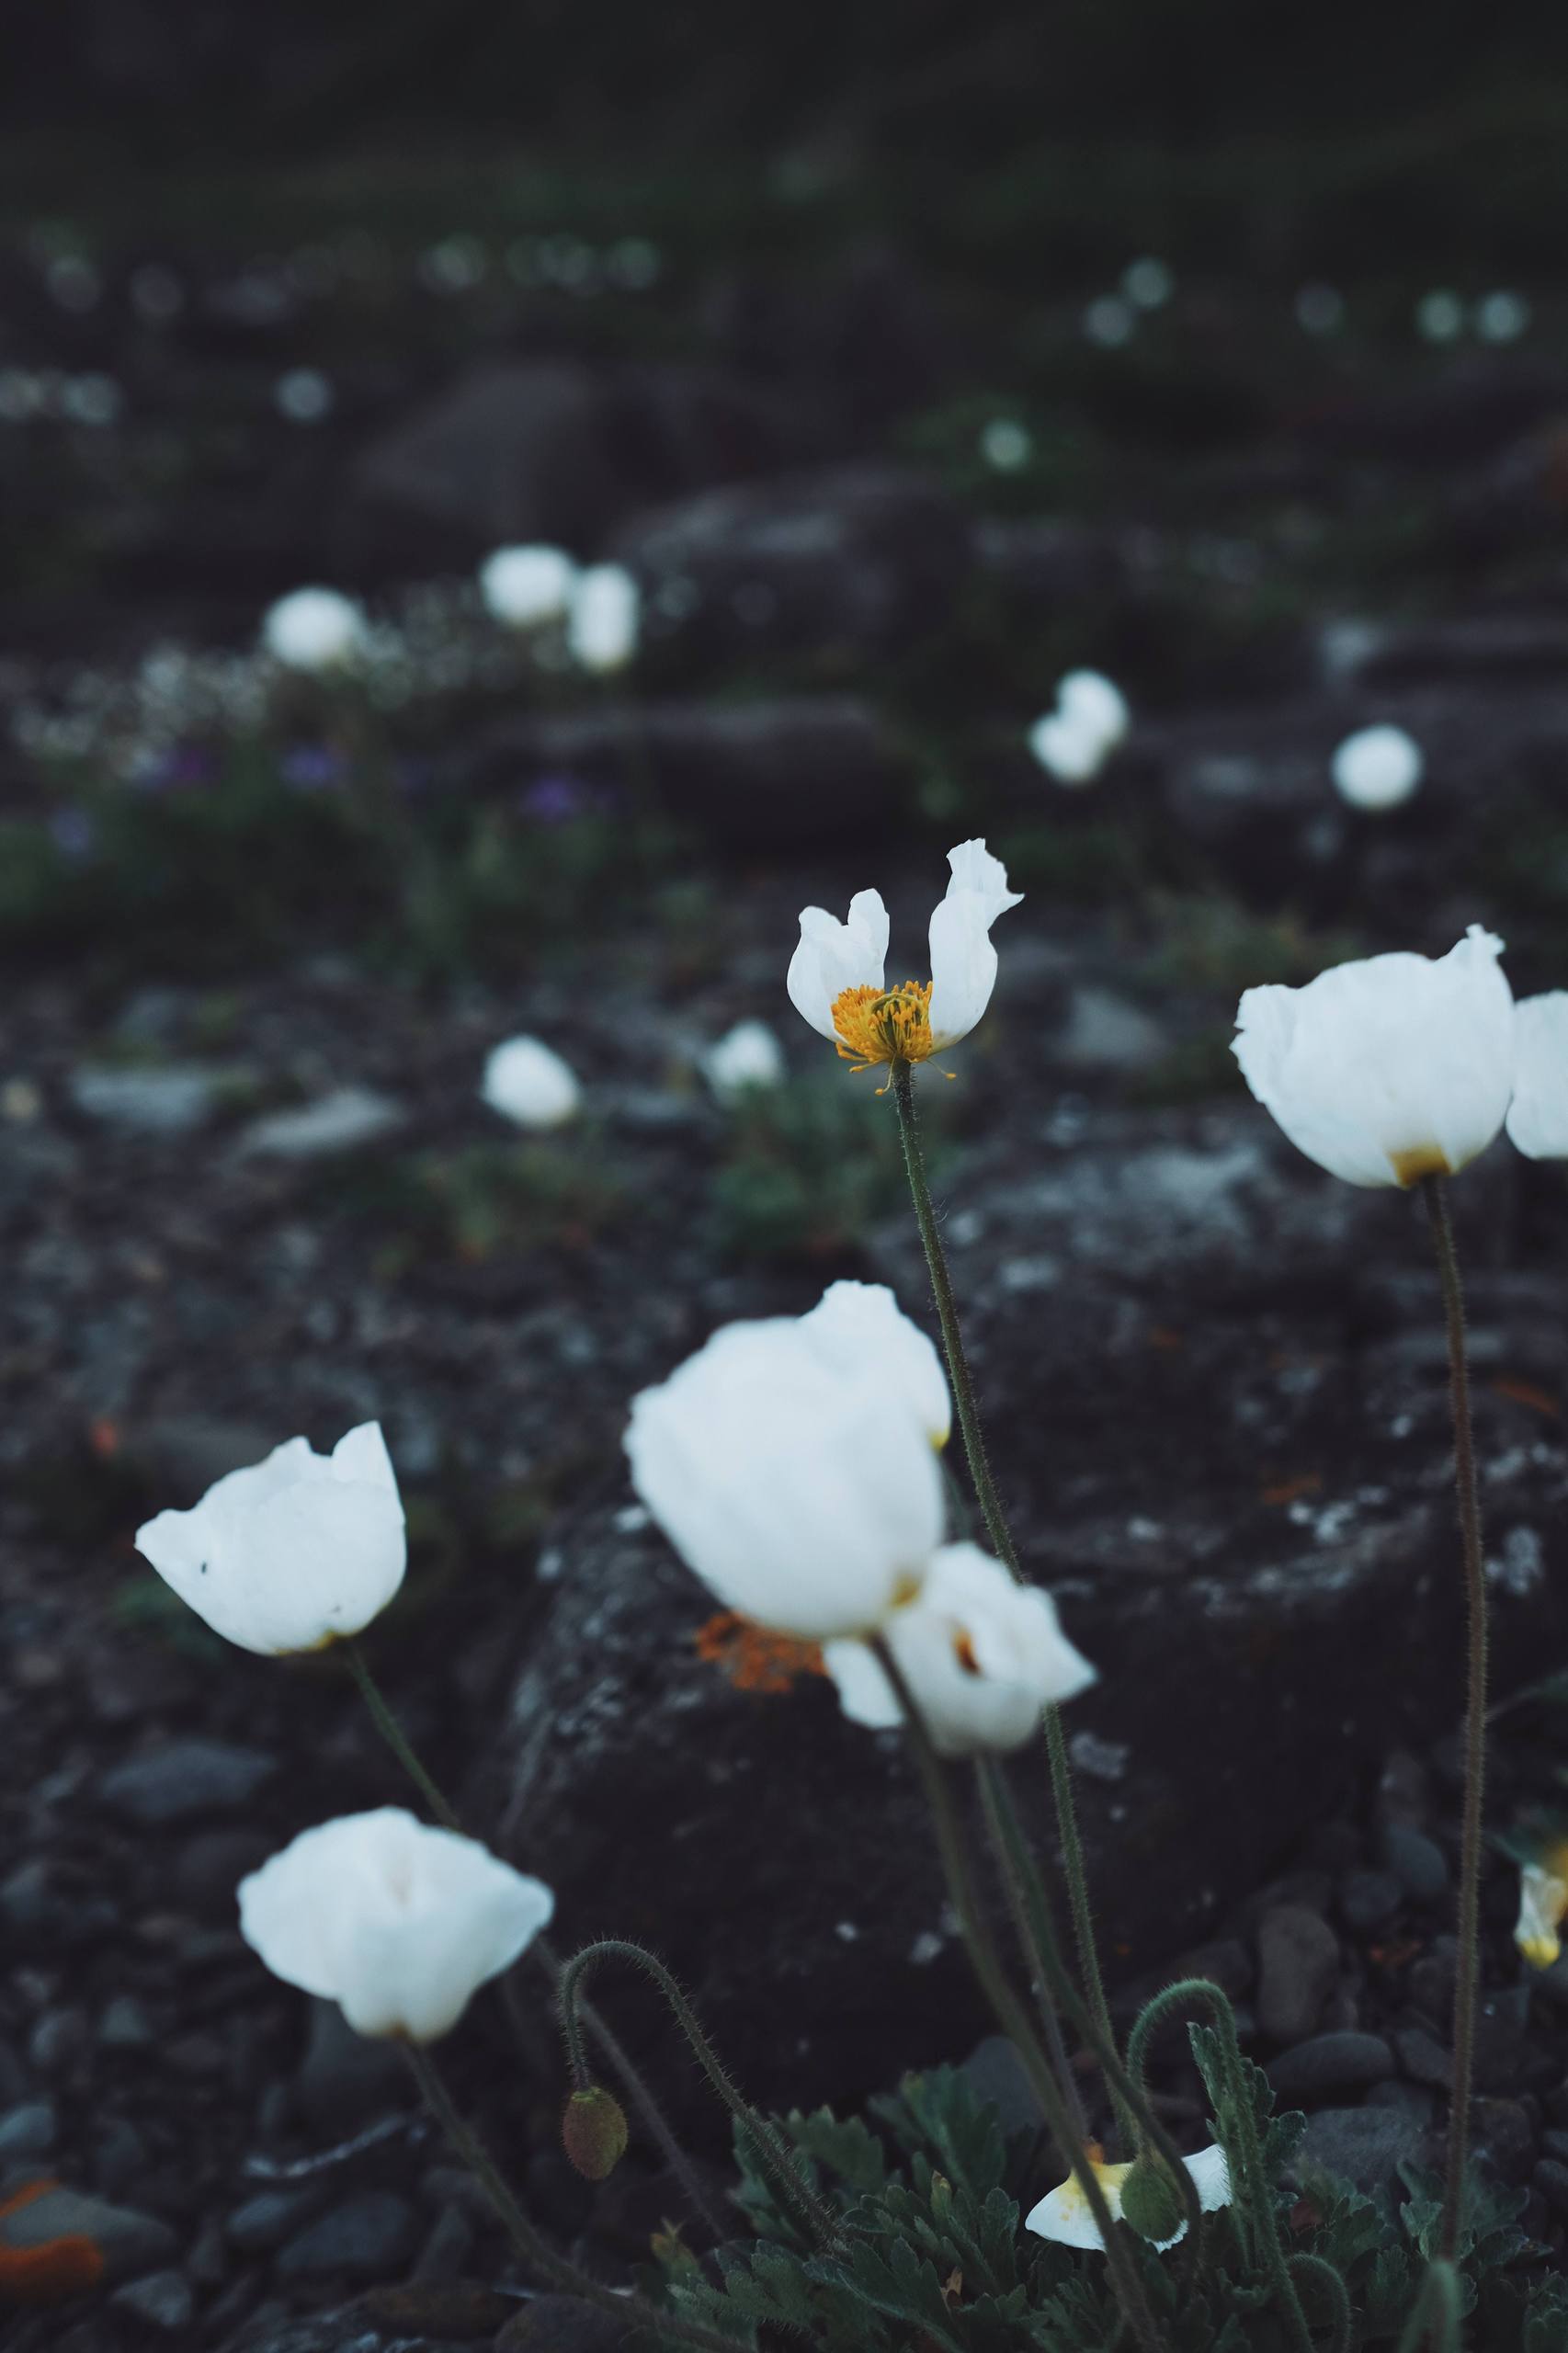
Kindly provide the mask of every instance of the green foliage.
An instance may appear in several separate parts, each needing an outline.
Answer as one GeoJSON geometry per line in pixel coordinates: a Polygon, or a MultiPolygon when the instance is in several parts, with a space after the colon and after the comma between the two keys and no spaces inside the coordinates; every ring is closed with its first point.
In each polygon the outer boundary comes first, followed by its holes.
{"type": "Polygon", "coordinates": [[[770,1089],[751,1089],[734,1108],[725,1156],[713,1178],[712,1196],[722,1246],[735,1256],[789,1261],[830,1259],[854,1246],[876,1222],[894,1214],[903,1199],[905,1180],[897,1128],[890,1102],[876,1097],[874,1073],[851,1074],[835,1062],[825,1069],[770,1089]]]}
{"type": "Polygon", "coordinates": [[[495,1258],[517,1259],[536,1250],[580,1248],[614,1214],[621,1190],[603,1154],[585,1132],[568,1136],[491,1142],[396,1158],[377,1154],[346,1161],[324,1172],[319,1189],[353,1217],[384,1230],[376,1262],[381,1278],[392,1282],[420,1265],[454,1262],[480,1267],[495,1258]]]}

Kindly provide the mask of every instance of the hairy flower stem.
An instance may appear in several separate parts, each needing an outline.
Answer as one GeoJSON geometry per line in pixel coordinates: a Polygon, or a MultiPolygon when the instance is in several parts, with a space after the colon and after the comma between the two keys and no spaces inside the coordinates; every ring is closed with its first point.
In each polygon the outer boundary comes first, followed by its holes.
{"type": "Polygon", "coordinates": [[[1242,2161],[1239,2207],[1250,2224],[1252,2258],[1267,2270],[1300,2353],[1315,2353],[1312,2334],[1304,2315],[1281,2241],[1274,2188],[1267,2175],[1231,2002],[1221,1988],[1207,1979],[1192,1978],[1173,1983],[1144,2006],[1129,2038],[1128,2068],[1146,2097],[1147,2056],[1153,2034],[1167,2017],[1194,2002],[1201,2000],[1210,2010],[1220,2038],[1242,2161]]]}
{"type": "Polygon", "coordinates": [[[1020,1949],[1028,1971],[1049,2057],[1080,2145],[1091,2137],[1081,2095],[1063,2039],[1056,1990],[1045,1952],[1048,1945],[1054,1950],[1055,1938],[1043,1886],[1032,1871],[1026,1875],[1022,1860],[1000,1821],[994,1779],[989,1758],[977,1758],[977,1778],[993,1847],[1020,1949]]]}
{"type": "Polygon", "coordinates": [[[458,2156],[479,2182],[497,2216],[518,2259],[551,2283],[612,2314],[629,2328],[643,2329],[669,2342],[703,2347],[706,2353],[734,2353],[734,2342],[663,2312],[639,2296],[617,2293],[556,2254],[535,2230],[512,2194],[482,2142],[457,2108],[427,2049],[407,2041],[402,2047],[426,2104],[458,2156]]]}
{"type": "Polygon", "coordinates": [[[1162,2353],[1164,2342],[1125,2238],[1111,2218],[1105,2196],[1035,2032],[1027,2006],[1017,1997],[998,1958],[976,1884],[966,1836],[944,1763],[936,1750],[907,1684],[887,1643],[878,1637],[870,1644],[899,1700],[908,1741],[931,1813],[941,1862],[972,1967],[1004,2034],[1014,2043],[1065,2165],[1080,2187],[1100,2234],[1119,2303],[1138,2344],[1147,2353],[1162,2353]]]}
{"type": "Polygon", "coordinates": [[[1396,2348],[1398,2353],[1461,2353],[1461,2311],[1458,2275],[1448,2259],[1436,2260],[1426,2273],[1419,2296],[1396,2348]]]}
{"type": "Polygon", "coordinates": [[[558,1985],[560,2014],[574,2086],[585,2090],[592,2084],[584,2052],[582,2026],[586,2014],[578,1991],[590,1971],[608,1959],[627,1962],[650,1978],[661,1993],[712,2089],[754,2144],[784,2208],[807,2240],[822,2250],[838,2247],[842,2235],[835,2216],[809,2187],[787,2146],[769,2122],[751,2106],[722,2065],[689,2003],[671,1972],[647,1949],[629,1940],[603,1938],[576,1952],[561,1972],[558,1985]]]}
{"type": "MultiPolygon", "coordinates": [[[[913,1205],[926,1259],[959,1421],[976,1496],[994,1551],[1016,1578],[1021,1574],[1018,1556],[992,1473],[961,1335],[955,1295],[926,1176],[910,1063],[892,1064],[892,1084],[913,1205]]],[[[1069,1758],[1059,1709],[1052,1703],[1042,1711],[1061,1850],[1080,1970],[1092,2011],[1107,2043],[1114,2040],[1099,1965],[1069,1758]]]]}
{"type": "Polygon", "coordinates": [[[1484,1790],[1488,1636],[1486,1579],[1471,1410],[1464,1301],[1445,1177],[1432,1175],[1422,1181],[1437,1258],[1446,1319],[1458,1506],[1467,1597],[1468,1675],[1464,1784],[1458,1916],[1458,1946],[1453,2018],[1453,2086],[1447,2150],[1445,2191],[1438,2243],[1441,2254],[1450,2263],[1456,2256],[1464,2198],[1479,1971],[1479,1918],[1484,1790]]]}
{"type": "MultiPolygon", "coordinates": [[[[581,2020],[613,2073],[617,2075],[649,2133],[680,2183],[690,2204],[719,2241],[727,2236],[728,2225],[709,2197],[697,2172],[633,2061],[596,2009],[580,2005],[581,2020]]],[[[354,1679],[376,1727],[439,1822],[457,1836],[467,1836],[457,1813],[424,1766],[395,1713],[381,1689],[358,1641],[351,1637],[344,1645],[354,1679]]],[[[562,1963],[552,1947],[541,1934],[529,1944],[528,1954],[544,1972],[553,1991],[559,1987],[562,1963]]]]}

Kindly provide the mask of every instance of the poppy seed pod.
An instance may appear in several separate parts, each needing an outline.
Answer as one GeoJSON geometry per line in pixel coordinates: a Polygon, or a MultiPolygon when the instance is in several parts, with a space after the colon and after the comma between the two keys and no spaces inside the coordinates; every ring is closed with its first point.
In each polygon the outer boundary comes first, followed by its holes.
{"type": "Polygon", "coordinates": [[[626,2115],[612,2094],[600,2086],[572,2093],[562,2117],[562,2143],[565,2154],[575,2171],[588,2181],[598,2182],[607,2178],[625,2154],[630,2137],[626,2115]]]}

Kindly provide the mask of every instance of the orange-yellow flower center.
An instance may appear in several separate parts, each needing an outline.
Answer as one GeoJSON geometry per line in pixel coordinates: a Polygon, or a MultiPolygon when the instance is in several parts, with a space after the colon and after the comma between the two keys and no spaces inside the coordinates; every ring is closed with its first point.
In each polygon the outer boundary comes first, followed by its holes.
{"type": "Polygon", "coordinates": [[[929,1015],[932,983],[909,982],[892,990],[861,985],[845,989],[835,1000],[832,1009],[839,1055],[858,1070],[902,1061],[915,1063],[928,1059],[934,1051],[929,1015]]]}

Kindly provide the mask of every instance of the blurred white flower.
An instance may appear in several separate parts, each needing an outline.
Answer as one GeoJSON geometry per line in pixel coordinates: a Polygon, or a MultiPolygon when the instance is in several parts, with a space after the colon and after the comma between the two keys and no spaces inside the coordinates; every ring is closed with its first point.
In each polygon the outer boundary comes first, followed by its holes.
{"type": "Polygon", "coordinates": [[[1131,338],[1136,329],[1137,314],[1132,305],[1119,295],[1103,295],[1091,301],[1083,313],[1082,325],[1085,338],[1102,348],[1112,349],[1123,347],[1131,338]]]}
{"type": "Polygon", "coordinates": [[[1514,1010],[1514,1092],[1506,1120],[1507,1135],[1521,1153],[1534,1160],[1568,1160],[1568,992],[1557,991],[1532,996],[1516,1004],[1514,1010]]]}
{"type": "Polygon", "coordinates": [[[540,544],[498,548],[483,563],[478,576],[483,601],[492,617],[507,628],[527,629],[560,619],[568,609],[578,572],[572,559],[559,548],[540,544]]]}
{"type": "Polygon", "coordinates": [[[1233,1050],[1251,1090],[1295,1144],[1331,1173],[1363,1187],[1409,1187],[1428,1175],[1457,1173],[1484,1150],[1502,1128],[1512,1091],[1514,1040],[1512,995],[1497,961],[1504,943],[1474,924],[1454,949],[1438,961],[1405,952],[1335,966],[1301,988],[1274,984],[1250,989],[1241,998],[1233,1050]]]}
{"type": "Polygon", "coordinates": [[[1560,1925],[1568,1914],[1568,1846],[1558,1846],[1540,1859],[1521,1865],[1519,1910],[1514,1936],[1518,1951],[1531,1966],[1540,1970],[1551,1966],[1561,1956],[1560,1925]]]}
{"type": "Polygon", "coordinates": [[[1417,331],[1425,341],[1438,344],[1452,342],[1461,334],[1464,323],[1464,304],[1453,289],[1432,290],[1419,300],[1415,313],[1417,331]]]}
{"type": "Polygon", "coordinates": [[[279,1446],[263,1461],[222,1477],[191,1510],[164,1510],[136,1531],[136,1547],[169,1586],[219,1634],[246,1650],[271,1656],[310,1652],[367,1626],[400,1588],[406,1561],[404,1518],[395,1477],[379,1424],[371,1421],[347,1433],[329,1456],[317,1455],[302,1436],[279,1446]]]}
{"type": "Polygon", "coordinates": [[[1131,711],[1125,698],[1111,679],[1094,670],[1081,669],[1068,673],[1058,682],[1056,708],[1035,722],[1028,734],[1029,748],[1039,763],[1060,783],[1072,788],[1092,782],[1131,730],[1131,711]]]}
{"type": "MultiPolygon", "coordinates": [[[[1104,2242],[1084,2191],[1074,2175],[1046,2197],[1025,2217],[1025,2227],[1043,2238],[1085,2250],[1103,2251],[1104,2242]]],[[[1197,2186],[1202,2211],[1213,2211],[1232,2202],[1232,2192],[1227,2161],[1222,2148],[1216,2144],[1183,2159],[1183,2165],[1197,2186]]],[[[1106,2165],[1092,2143],[1087,2154],[1113,2222],[1121,2220],[1121,2192],[1133,2165],[1130,2163],[1106,2165]]],[[[1186,2222],[1173,2236],[1154,2243],[1162,2251],[1177,2244],[1186,2234],[1186,2222]]]]}
{"type": "Polygon", "coordinates": [[[1120,290],[1127,300],[1141,310],[1157,310],[1169,301],[1175,290],[1175,275],[1164,260],[1153,256],[1139,257],[1127,267],[1120,282],[1120,290]]]}
{"type": "Polygon", "coordinates": [[[965,1038],[983,1016],[994,985],[997,957],[989,935],[996,916],[1020,903],[1021,895],[1008,890],[1005,868],[979,838],[959,845],[949,855],[951,881],[928,926],[932,982],[885,988],[883,975],[890,925],[881,894],[872,890],[855,894],[845,924],[822,908],[809,907],[801,914],[801,938],[788,969],[787,989],[795,1009],[858,1070],[899,1061],[920,1062],[965,1038]]]}
{"type": "Polygon", "coordinates": [[[988,421],[980,434],[981,453],[986,463],[998,472],[1017,472],[1028,463],[1033,450],[1033,439],[1027,427],[1013,417],[996,417],[988,421]]]}
{"type": "Polygon", "coordinates": [[[1527,298],[1511,290],[1496,290],[1483,296],[1473,308],[1472,320],[1475,332],[1483,341],[1495,345],[1509,343],[1518,339],[1527,332],[1531,321],[1531,307],[1527,298]]]}
{"type": "Polygon", "coordinates": [[[1413,797],[1424,776],[1425,761],[1421,747],[1403,729],[1391,724],[1379,724],[1357,731],[1341,742],[1332,758],[1332,778],[1337,791],[1349,805],[1366,811],[1385,811],[1403,804],[1413,797]]]}
{"type": "Polygon", "coordinates": [[[807,1642],[875,1630],[901,1599],[918,1591],[942,1537],[943,1495],[938,1457],[899,1362],[884,1390],[864,1362],[835,1363],[833,1348],[788,1318],[724,1326],[665,1381],[634,1399],[625,1441],[636,1493],[684,1559],[724,1606],[807,1642]]]}
{"type": "Polygon", "coordinates": [[[350,2027],[360,2035],[429,2042],[451,2030],[478,1987],[509,1967],[551,1918],[555,1900],[548,1886],[506,1866],[475,1840],[422,1824],[403,1809],[389,1807],[338,1818],[304,1832],[239,1886],[240,1931],[274,1975],[311,1995],[338,2002],[350,2027]]]}
{"type": "Polygon", "coordinates": [[[354,663],[369,647],[369,628],[362,609],[356,601],[335,590],[312,586],[296,590],[278,600],[265,615],[262,625],[263,648],[278,663],[290,669],[316,673],[344,668],[354,663]]]}
{"type": "Polygon", "coordinates": [[[567,620],[567,641],[570,653],[582,667],[601,674],[619,669],[631,661],[637,650],[640,621],[640,595],[636,581],[625,568],[609,563],[588,567],[575,576],[567,620]]]}
{"type": "MultiPolygon", "coordinates": [[[[968,1542],[937,1551],[917,1596],[891,1612],[880,1631],[937,1749],[948,1756],[1016,1748],[1033,1736],[1045,1706],[1070,1699],[1096,1680],[1095,1671],[1062,1632],[1052,1599],[1039,1588],[1018,1585],[1004,1566],[968,1542]]],[[[880,1730],[901,1722],[903,1712],[894,1688],[872,1649],[862,1640],[829,1641],[823,1655],[846,1714],[858,1722],[880,1730]]]]}
{"type": "Polygon", "coordinates": [[[722,1103],[732,1104],[753,1091],[776,1087],[786,1076],[783,1051],[774,1032],[761,1020],[750,1019],[737,1024],[701,1055],[701,1069],[713,1093],[722,1103]]]}
{"type": "Polygon", "coordinates": [[[581,1107],[581,1086],[571,1068],[561,1056],[542,1041],[530,1037],[517,1037],[496,1046],[487,1058],[481,1087],[482,1097],[489,1106],[520,1127],[546,1131],[567,1123],[581,1107]]]}
{"type": "Polygon", "coordinates": [[[843,1279],[829,1286],[817,1306],[798,1321],[799,1333],[832,1369],[874,1387],[882,1396],[897,1395],[910,1407],[933,1447],[945,1447],[951,1433],[951,1401],[943,1362],[931,1338],[903,1313],[889,1287],[843,1279]]]}

